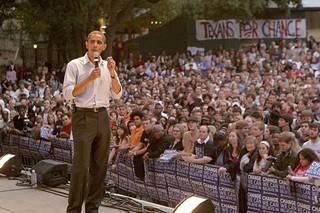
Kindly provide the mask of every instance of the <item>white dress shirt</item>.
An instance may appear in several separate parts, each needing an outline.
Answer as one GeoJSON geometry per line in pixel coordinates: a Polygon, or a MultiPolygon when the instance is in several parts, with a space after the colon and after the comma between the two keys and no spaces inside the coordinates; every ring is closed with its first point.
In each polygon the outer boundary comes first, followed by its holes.
{"type": "MultiPolygon", "coordinates": [[[[110,72],[107,67],[107,62],[100,57],[99,66],[101,70],[101,77],[96,79],[79,94],[75,98],[72,94],[74,87],[89,76],[95,67],[95,66],[89,59],[87,52],[84,56],[73,60],[68,63],[66,70],[63,87],[63,94],[67,101],[74,100],[75,105],[78,107],[92,108],[97,107],[109,107],[110,103],[110,97],[115,99],[119,99],[122,95],[122,88],[117,95],[112,89],[112,80],[110,74],[110,72]]],[[[116,74],[116,80],[119,82],[118,76],[116,74]]]]}

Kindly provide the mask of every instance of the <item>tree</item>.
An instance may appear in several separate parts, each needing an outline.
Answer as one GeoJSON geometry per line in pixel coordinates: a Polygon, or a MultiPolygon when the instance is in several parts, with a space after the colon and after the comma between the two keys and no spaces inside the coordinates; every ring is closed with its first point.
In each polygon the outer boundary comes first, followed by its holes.
{"type": "MultiPolygon", "coordinates": [[[[10,18],[14,18],[19,21],[20,30],[34,43],[42,41],[48,43],[48,61],[51,62],[53,48],[56,47],[58,51],[60,63],[68,61],[73,58],[78,57],[84,54],[85,50],[84,42],[88,33],[95,29],[100,29],[101,25],[106,23],[106,34],[108,47],[104,57],[112,54],[112,49],[117,29],[120,31],[126,28],[139,32],[142,27],[146,27],[150,24],[150,20],[155,19],[161,20],[163,24],[175,18],[183,13],[188,14],[189,17],[211,19],[215,20],[222,19],[228,19],[247,20],[261,17],[265,10],[268,0],[188,0],[91,0],[32,0],[16,1],[0,0],[0,24],[4,20],[10,18]]],[[[288,3],[293,3],[297,6],[301,6],[301,0],[274,0],[284,11],[288,11],[288,3]]],[[[18,29],[14,29],[15,34],[18,29]]]]}

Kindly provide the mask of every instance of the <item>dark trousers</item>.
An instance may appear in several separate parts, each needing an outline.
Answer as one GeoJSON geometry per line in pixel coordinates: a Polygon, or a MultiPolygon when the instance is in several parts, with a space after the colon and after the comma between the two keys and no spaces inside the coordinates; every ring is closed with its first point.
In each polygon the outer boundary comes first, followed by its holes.
{"type": "Polygon", "coordinates": [[[74,155],[72,169],[71,181],[67,211],[69,213],[80,213],[83,202],[85,202],[85,213],[97,213],[104,193],[104,185],[106,174],[108,158],[111,132],[110,127],[110,119],[107,110],[99,112],[91,112],[79,110],[75,110],[72,114],[72,128],[74,140],[74,155]]]}

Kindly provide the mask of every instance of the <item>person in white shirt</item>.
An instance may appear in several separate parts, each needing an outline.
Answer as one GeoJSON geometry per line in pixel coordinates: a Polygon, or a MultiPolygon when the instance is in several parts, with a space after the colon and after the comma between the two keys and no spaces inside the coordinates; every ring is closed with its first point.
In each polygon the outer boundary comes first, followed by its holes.
{"type": "Polygon", "coordinates": [[[320,137],[319,139],[320,125],[317,123],[313,123],[309,124],[309,138],[311,139],[303,144],[302,149],[307,148],[309,148],[313,150],[317,155],[320,159],[320,137]]]}

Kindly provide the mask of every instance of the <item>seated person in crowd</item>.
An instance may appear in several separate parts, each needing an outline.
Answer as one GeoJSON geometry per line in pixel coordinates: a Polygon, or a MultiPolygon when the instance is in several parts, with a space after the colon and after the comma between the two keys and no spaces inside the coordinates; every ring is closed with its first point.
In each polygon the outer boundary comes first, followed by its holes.
{"type": "Polygon", "coordinates": [[[60,133],[60,137],[63,138],[68,138],[69,140],[71,132],[72,128],[72,124],[70,114],[68,113],[64,113],[61,118],[62,118],[62,123],[63,123],[60,133]]]}
{"type": "Polygon", "coordinates": [[[285,131],[285,132],[280,133],[279,137],[278,138],[278,142],[280,147],[281,153],[277,156],[276,161],[268,170],[267,173],[270,174],[283,178],[287,176],[289,172],[288,171],[288,165],[292,168],[296,168],[297,160],[297,155],[296,150],[292,147],[294,142],[294,140],[296,140],[294,133],[285,131]]]}
{"type": "Polygon", "coordinates": [[[14,126],[11,130],[12,133],[19,135],[26,135],[26,134],[34,125],[29,119],[26,115],[26,111],[27,109],[26,105],[19,105],[16,107],[19,115],[16,115],[13,119],[14,126]]]}
{"type": "Polygon", "coordinates": [[[209,130],[208,126],[202,125],[199,129],[199,137],[194,143],[194,147],[193,152],[191,156],[182,156],[182,158],[185,162],[197,164],[215,164],[216,160],[215,149],[212,138],[210,138],[209,134],[209,130]]]}

